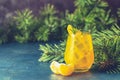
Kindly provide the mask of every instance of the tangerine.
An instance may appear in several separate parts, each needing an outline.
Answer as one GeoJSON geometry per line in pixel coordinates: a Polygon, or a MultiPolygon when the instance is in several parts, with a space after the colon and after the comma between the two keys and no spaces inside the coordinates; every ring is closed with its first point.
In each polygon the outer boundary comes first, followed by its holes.
{"type": "Polygon", "coordinates": [[[72,74],[74,71],[74,65],[70,64],[59,63],[56,61],[54,61],[50,64],[50,68],[52,72],[56,74],[60,74],[64,76],[68,76],[72,74]]]}

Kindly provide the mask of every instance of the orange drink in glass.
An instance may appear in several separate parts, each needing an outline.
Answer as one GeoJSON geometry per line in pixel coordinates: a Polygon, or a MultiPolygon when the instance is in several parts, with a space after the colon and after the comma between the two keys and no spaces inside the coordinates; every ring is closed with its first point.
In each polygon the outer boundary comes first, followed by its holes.
{"type": "Polygon", "coordinates": [[[94,62],[94,54],[92,40],[91,34],[88,32],[82,32],[78,30],[73,29],[71,25],[68,25],[67,29],[68,31],[68,35],[69,33],[66,45],[66,49],[65,52],[64,57],[66,64],[74,64],[75,70],[75,72],[85,72],[89,70],[94,62]]]}

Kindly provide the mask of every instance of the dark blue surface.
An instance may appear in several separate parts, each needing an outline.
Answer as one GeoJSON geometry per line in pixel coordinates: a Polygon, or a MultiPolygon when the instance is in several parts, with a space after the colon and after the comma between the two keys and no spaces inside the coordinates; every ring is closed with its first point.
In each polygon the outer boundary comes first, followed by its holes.
{"type": "Polygon", "coordinates": [[[49,63],[42,63],[38,62],[39,56],[40,58],[40,53],[42,53],[38,50],[39,48],[39,43],[20,44],[16,43],[12,43],[8,44],[0,45],[0,80],[120,80],[120,74],[111,74],[95,73],[88,72],[84,73],[74,73],[73,75],[66,77],[60,75],[56,75],[51,72],[49,68],[49,63]]]}

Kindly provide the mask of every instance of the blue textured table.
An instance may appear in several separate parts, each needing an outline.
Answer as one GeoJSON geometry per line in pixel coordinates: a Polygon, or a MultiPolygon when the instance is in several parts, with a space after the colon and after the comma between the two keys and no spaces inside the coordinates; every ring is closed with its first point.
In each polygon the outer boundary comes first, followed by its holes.
{"type": "Polygon", "coordinates": [[[95,73],[88,72],[84,73],[77,73],[70,76],[66,77],[60,75],[56,75],[51,72],[49,68],[49,63],[42,63],[38,62],[38,60],[40,56],[41,52],[37,49],[39,49],[39,43],[20,44],[16,43],[12,43],[8,44],[0,45],[0,80],[120,80],[120,74],[111,74],[95,73]]]}

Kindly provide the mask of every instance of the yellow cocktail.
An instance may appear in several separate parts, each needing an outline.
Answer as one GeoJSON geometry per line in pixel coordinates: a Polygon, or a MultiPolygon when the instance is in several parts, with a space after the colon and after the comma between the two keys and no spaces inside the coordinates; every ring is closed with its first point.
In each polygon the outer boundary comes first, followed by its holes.
{"type": "Polygon", "coordinates": [[[69,24],[67,29],[69,34],[68,37],[66,47],[64,58],[66,63],[69,64],[74,64],[75,70],[75,71],[80,72],[84,72],[88,71],[91,67],[94,61],[94,54],[93,49],[92,38],[90,34],[91,33],[84,32],[83,34],[82,32],[78,30],[74,30],[71,25],[70,26],[69,24]]]}

